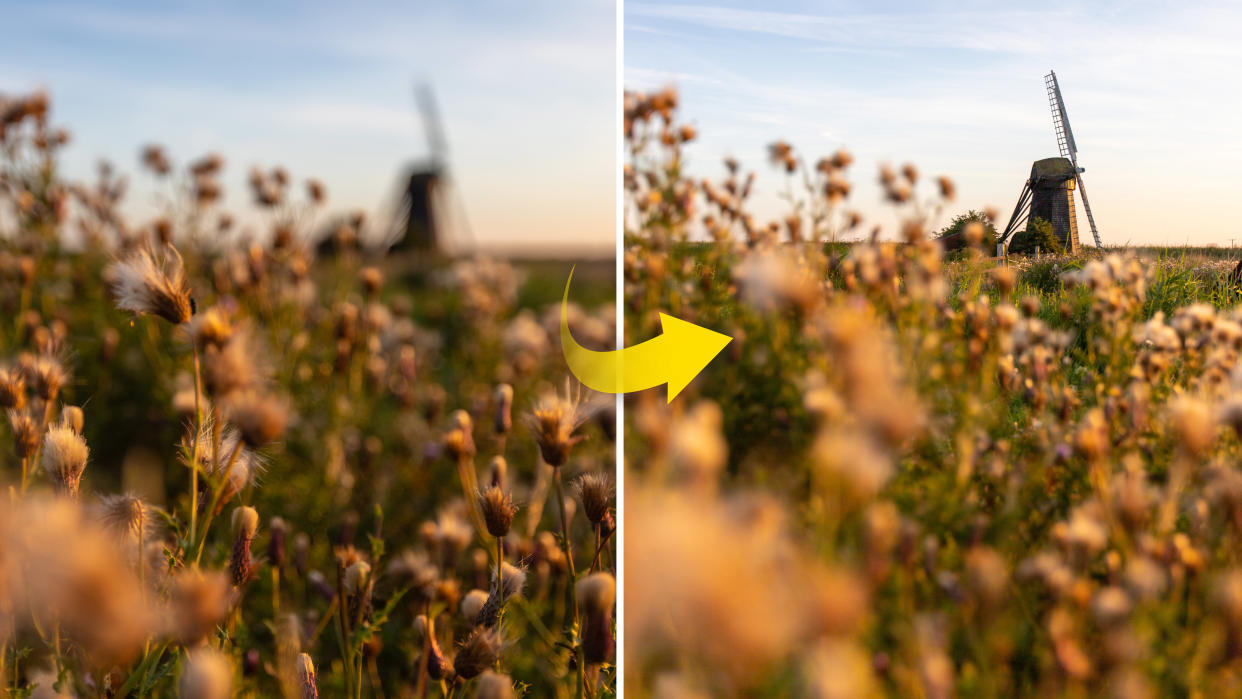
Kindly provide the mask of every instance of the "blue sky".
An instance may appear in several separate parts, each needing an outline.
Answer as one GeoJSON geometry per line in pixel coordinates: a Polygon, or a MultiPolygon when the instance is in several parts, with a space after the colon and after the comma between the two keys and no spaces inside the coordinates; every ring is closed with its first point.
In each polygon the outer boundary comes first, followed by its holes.
{"type": "MultiPolygon", "coordinates": [[[[283,165],[296,177],[315,176],[326,182],[331,208],[363,208],[381,214],[405,165],[427,153],[412,93],[416,81],[431,80],[446,124],[451,164],[476,240],[485,247],[545,244],[610,247],[615,236],[615,4],[606,1],[513,3],[497,1],[457,3],[226,2],[222,3],[0,3],[6,26],[0,46],[0,92],[23,92],[42,86],[53,95],[54,121],[69,127],[75,136],[63,162],[70,176],[91,177],[101,156],[134,173],[141,144],[162,142],[180,163],[214,150],[227,159],[227,205],[245,210],[251,205],[243,180],[251,165],[283,165]]],[[[135,177],[129,199],[137,216],[149,212],[153,200],[148,181],[135,177]]]]}
{"type": "Polygon", "coordinates": [[[1239,72],[1242,67],[1242,9],[1225,5],[1170,3],[1023,3],[1004,8],[981,3],[782,2],[762,3],[625,3],[625,83],[630,88],[680,87],[684,116],[699,127],[702,139],[688,150],[693,174],[717,176],[721,156],[730,153],[761,173],[756,208],[760,214],[776,215],[782,181],[765,162],[765,145],[782,137],[813,158],[845,145],[856,157],[851,205],[893,232],[894,214],[881,205],[875,174],[878,163],[914,162],[926,174],[949,174],[960,187],[955,209],[993,205],[1007,220],[1034,159],[1058,155],[1042,78],[1052,68],[1059,76],[1095,216],[1105,244],[1145,243],[1242,244],[1235,202],[1242,187],[1239,72]]]}

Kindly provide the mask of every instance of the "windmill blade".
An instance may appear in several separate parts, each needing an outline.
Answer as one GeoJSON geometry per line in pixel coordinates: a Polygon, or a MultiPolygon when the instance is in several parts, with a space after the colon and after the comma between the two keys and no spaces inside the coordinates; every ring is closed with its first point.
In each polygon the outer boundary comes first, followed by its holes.
{"type": "Polygon", "coordinates": [[[447,143],[434,94],[429,84],[423,83],[418,87],[416,96],[425,132],[427,138],[430,157],[433,163],[439,164],[444,162],[447,154],[447,143]]]}
{"type": "Polygon", "coordinates": [[[1081,173],[1076,173],[1075,177],[1079,194],[1081,195],[1082,201],[1089,223],[1094,240],[1097,248],[1102,248],[1102,243],[1097,230],[1087,196],[1081,173]]]}
{"type": "Polygon", "coordinates": [[[1057,139],[1060,155],[1069,159],[1076,165],[1077,147],[1073,136],[1057,79],[1054,70],[1045,76],[1045,84],[1053,119],[1054,129],[1057,139]]]}

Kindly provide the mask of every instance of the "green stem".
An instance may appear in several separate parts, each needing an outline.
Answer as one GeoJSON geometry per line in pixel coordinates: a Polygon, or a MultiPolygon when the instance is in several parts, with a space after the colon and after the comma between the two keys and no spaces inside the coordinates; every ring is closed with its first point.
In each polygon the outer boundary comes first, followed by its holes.
{"type": "Polygon", "coordinates": [[[206,538],[223,494],[225,486],[228,482],[242,445],[240,438],[234,447],[223,475],[214,485],[212,497],[207,513],[200,539],[197,543],[196,563],[200,562],[204,547],[206,538]]]}
{"type": "Polygon", "coordinates": [[[194,378],[195,426],[190,460],[191,476],[191,487],[190,536],[189,541],[193,542],[196,540],[197,528],[198,493],[198,462],[199,444],[202,426],[202,417],[200,391],[200,362],[196,343],[192,337],[194,378]]]}
{"type": "Polygon", "coordinates": [[[356,696],[354,686],[354,664],[350,637],[349,606],[344,587],[345,570],[343,561],[337,560],[337,595],[339,610],[339,623],[340,643],[348,695],[352,697],[356,696]]]}
{"type": "Polygon", "coordinates": [[[567,594],[570,601],[573,614],[573,627],[577,627],[578,619],[578,609],[575,586],[576,574],[573,557],[570,549],[567,514],[559,467],[555,467],[553,477],[560,512],[562,532],[562,545],[566,558],[569,571],[569,580],[567,594]]]}
{"type": "MultiPolygon", "coordinates": [[[[497,547],[497,599],[500,605],[497,614],[497,634],[500,634],[502,628],[505,596],[504,594],[503,571],[504,558],[503,547],[503,537],[496,537],[497,547]]],[[[495,665],[496,670],[499,671],[500,667],[500,653],[498,650],[495,665]]]]}

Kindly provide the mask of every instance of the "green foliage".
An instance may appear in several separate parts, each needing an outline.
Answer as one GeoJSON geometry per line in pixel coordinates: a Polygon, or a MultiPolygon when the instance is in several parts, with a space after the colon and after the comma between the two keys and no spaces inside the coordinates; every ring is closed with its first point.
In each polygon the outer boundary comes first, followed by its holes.
{"type": "Polygon", "coordinates": [[[981,244],[985,251],[991,251],[995,249],[998,234],[991,219],[985,212],[972,209],[966,212],[956,215],[949,224],[940,230],[935,236],[938,239],[963,233],[969,224],[977,223],[982,226],[984,234],[981,244]]]}
{"type": "Polygon", "coordinates": [[[1063,252],[1062,244],[1055,234],[1052,224],[1043,218],[1032,218],[1025,230],[1014,234],[1013,238],[1009,244],[1009,252],[1015,254],[1032,254],[1038,251],[1049,254],[1059,254],[1063,252]]]}

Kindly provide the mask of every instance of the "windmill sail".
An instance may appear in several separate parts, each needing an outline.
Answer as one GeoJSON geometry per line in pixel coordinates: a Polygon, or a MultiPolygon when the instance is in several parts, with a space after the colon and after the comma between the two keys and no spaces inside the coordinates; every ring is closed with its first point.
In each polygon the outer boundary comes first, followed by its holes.
{"type": "Polygon", "coordinates": [[[1096,227],[1087,197],[1081,174],[1084,170],[1077,164],[1077,147],[1074,139],[1057,79],[1054,70],[1045,76],[1045,84],[1053,119],[1055,133],[1061,157],[1069,159],[1075,170],[1074,177],[1089,223],[1096,246],[1102,248],[1102,243],[1096,227]]]}

